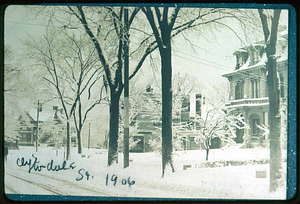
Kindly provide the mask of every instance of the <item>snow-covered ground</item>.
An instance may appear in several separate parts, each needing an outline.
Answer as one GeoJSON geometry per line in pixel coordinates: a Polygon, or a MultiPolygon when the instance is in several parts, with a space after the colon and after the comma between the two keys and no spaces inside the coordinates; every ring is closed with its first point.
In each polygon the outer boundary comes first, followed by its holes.
{"type": "MultiPolygon", "coordinates": [[[[177,198],[193,198],[256,199],[286,199],[286,185],[275,193],[269,193],[269,164],[256,165],[230,166],[210,168],[201,168],[205,162],[205,150],[197,150],[181,152],[175,152],[174,159],[176,171],[173,174],[168,166],[164,178],[162,178],[161,161],[161,156],[156,153],[130,153],[130,166],[123,170],[123,156],[121,152],[119,155],[119,163],[107,168],[107,150],[95,149],[83,149],[83,155],[77,155],[77,149],[73,148],[71,152],[71,158],[66,164],[67,170],[52,171],[48,171],[47,166],[53,159],[53,164],[52,169],[56,165],[62,166],[64,159],[63,149],[60,150],[57,157],[54,150],[50,147],[43,147],[42,145],[36,153],[34,147],[20,147],[20,150],[10,150],[7,161],[5,165],[5,192],[8,194],[16,194],[65,195],[88,196],[121,197],[177,198]],[[24,163],[30,159],[33,165],[35,156],[38,160],[37,166],[46,165],[40,171],[32,169],[29,174],[29,165],[24,163]],[[266,178],[256,178],[257,171],[266,171],[266,178]],[[184,170],[183,165],[192,165],[184,170]],[[22,157],[25,158],[23,162],[24,166],[22,166],[22,157]]],[[[247,149],[231,148],[210,150],[209,158],[209,162],[226,161],[269,160],[269,150],[263,148],[247,149]]],[[[286,151],[283,151],[283,159],[286,159],[286,151]]],[[[284,161],[284,173],[286,176],[286,164],[284,161]]]]}

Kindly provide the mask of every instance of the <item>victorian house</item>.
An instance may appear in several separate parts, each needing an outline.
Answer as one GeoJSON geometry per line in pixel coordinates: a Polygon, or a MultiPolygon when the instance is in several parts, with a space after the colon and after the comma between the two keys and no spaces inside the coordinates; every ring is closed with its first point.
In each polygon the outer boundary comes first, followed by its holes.
{"type": "MultiPolygon", "coordinates": [[[[264,41],[259,41],[249,46],[241,48],[233,53],[236,57],[236,65],[233,71],[222,75],[228,79],[230,83],[229,88],[229,102],[225,105],[229,108],[234,110],[235,114],[241,114],[244,116],[245,122],[250,127],[247,129],[237,129],[236,132],[237,135],[236,142],[241,144],[247,136],[254,143],[260,140],[260,141],[267,142],[268,138],[262,134],[262,130],[258,127],[263,125],[267,127],[268,125],[268,117],[269,103],[267,83],[267,77],[266,79],[267,71],[265,66],[266,58],[266,54],[264,50],[264,41]]],[[[281,29],[284,27],[279,27],[279,31],[277,41],[276,53],[277,61],[278,75],[280,83],[280,92],[281,102],[286,101],[287,94],[288,60],[288,34],[287,30],[281,29]]]]}

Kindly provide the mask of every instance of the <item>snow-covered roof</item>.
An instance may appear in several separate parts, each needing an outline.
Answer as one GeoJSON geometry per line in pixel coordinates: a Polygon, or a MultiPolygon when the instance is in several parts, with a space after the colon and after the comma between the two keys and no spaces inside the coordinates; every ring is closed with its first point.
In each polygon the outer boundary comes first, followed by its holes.
{"type": "Polygon", "coordinates": [[[238,69],[228,73],[221,75],[224,77],[231,76],[239,73],[240,72],[246,71],[246,70],[258,68],[264,66],[266,61],[266,53],[263,53],[263,54],[259,62],[253,65],[249,66],[251,60],[249,56],[248,58],[245,64],[244,64],[238,69]]]}
{"type": "Polygon", "coordinates": [[[57,114],[57,118],[62,122],[65,124],[68,122],[66,121],[64,115],[59,112],[55,113],[57,114]]]}
{"type": "MultiPolygon", "coordinates": [[[[245,71],[251,70],[252,69],[261,68],[266,65],[265,64],[267,60],[267,57],[265,52],[264,52],[260,60],[260,61],[253,65],[249,66],[251,60],[249,56],[248,58],[245,64],[244,64],[238,69],[228,73],[221,75],[224,77],[232,76],[233,75],[244,72],[245,71]]],[[[281,56],[277,59],[277,63],[282,63],[288,60],[288,52],[286,47],[285,49],[281,54],[280,52],[281,56]]]]}
{"type": "MultiPolygon", "coordinates": [[[[40,111],[39,114],[39,121],[43,121],[44,122],[48,121],[52,121],[54,117],[55,111],[40,111]]],[[[30,109],[30,111],[28,112],[31,118],[35,121],[37,121],[37,109],[30,109]]]]}
{"type": "MultiPolygon", "coordinates": [[[[265,45],[264,40],[259,40],[261,41],[258,41],[252,44],[245,47],[240,48],[233,53],[233,55],[236,55],[238,53],[244,53],[248,52],[248,48],[253,47],[264,47],[265,45]]],[[[288,30],[286,29],[278,33],[278,40],[285,39],[288,37],[288,30]]]]}
{"type": "Polygon", "coordinates": [[[245,53],[249,52],[244,48],[241,48],[239,49],[232,54],[235,55],[238,53],[242,53],[241,52],[245,53]]]}
{"type": "Polygon", "coordinates": [[[259,42],[252,44],[252,46],[256,47],[260,47],[258,46],[263,47],[264,47],[264,43],[260,42],[259,42]]]}

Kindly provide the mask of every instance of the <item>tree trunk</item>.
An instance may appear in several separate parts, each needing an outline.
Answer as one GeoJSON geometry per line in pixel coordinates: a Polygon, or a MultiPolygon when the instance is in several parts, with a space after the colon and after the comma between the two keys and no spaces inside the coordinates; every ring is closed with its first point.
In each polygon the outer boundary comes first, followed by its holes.
{"type": "Polygon", "coordinates": [[[206,161],[208,161],[209,152],[209,148],[207,148],[206,151],[206,161]]]}
{"type": "Polygon", "coordinates": [[[276,46],[278,29],[279,19],[281,11],[280,9],[273,9],[274,14],[271,18],[270,30],[268,24],[268,19],[266,15],[262,9],[258,9],[259,14],[261,19],[263,30],[265,38],[266,48],[267,61],[266,66],[268,72],[267,77],[267,81],[269,100],[269,124],[270,130],[269,134],[270,138],[270,192],[274,192],[279,187],[283,185],[282,174],[282,169],[281,146],[281,127],[280,104],[280,96],[279,94],[280,88],[279,84],[276,60],[276,46]]]}
{"type": "Polygon", "coordinates": [[[66,155],[66,160],[69,160],[70,158],[70,151],[71,145],[70,126],[69,121],[67,121],[67,135],[66,144],[67,142],[66,147],[66,152],[67,150],[66,155]]]}
{"type": "MultiPolygon", "coordinates": [[[[82,125],[83,127],[82,120],[82,108],[80,96],[79,95],[78,104],[78,118],[79,116],[78,121],[78,125],[79,127],[77,131],[78,148],[78,154],[81,154],[82,152],[82,148],[81,135],[82,125]]],[[[74,113],[75,115],[75,110],[74,113]]]]}
{"type": "Polygon", "coordinates": [[[270,192],[274,191],[283,184],[282,178],[282,174],[281,141],[280,128],[281,123],[280,108],[279,81],[277,75],[276,58],[272,56],[268,58],[267,67],[268,72],[267,79],[269,95],[269,108],[270,142],[270,192]]]}
{"type": "Polygon", "coordinates": [[[162,35],[164,36],[164,46],[161,50],[161,64],[162,86],[162,165],[163,169],[162,176],[164,176],[165,168],[168,162],[171,166],[173,173],[174,171],[172,156],[172,101],[172,71],[171,50],[171,46],[170,37],[167,39],[166,35],[162,35]]]}
{"type": "Polygon", "coordinates": [[[77,136],[78,144],[77,143],[78,147],[78,154],[81,154],[82,153],[82,149],[81,134],[81,130],[80,128],[77,132],[77,136]]]}
{"type": "Polygon", "coordinates": [[[119,98],[118,94],[114,93],[114,90],[111,91],[110,111],[110,115],[109,134],[109,140],[108,159],[108,166],[112,165],[114,162],[118,163],[118,140],[119,120],[119,98]]]}

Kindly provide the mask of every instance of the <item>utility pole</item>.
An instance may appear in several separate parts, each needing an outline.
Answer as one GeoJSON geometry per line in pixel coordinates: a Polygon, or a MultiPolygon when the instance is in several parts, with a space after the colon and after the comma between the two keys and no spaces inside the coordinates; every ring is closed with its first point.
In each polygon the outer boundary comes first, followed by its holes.
{"type": "Polygon", "coordinates": [[[124,20],[125,28],[124,30],[125,34],[124,49],[124,107],[125,111],[124,126],[124,143],[123,154],[124,162],[123,160],[124,165],[124,169],[125,168],[129,166],[129,31],[128,12],[128,8],[124,8],[124,20]]]}
{"type": "Polygon", "coordinates": [[[36,152],[38,152],[38,141],[39,127],[39,116],[40,104],[38,99],[37,112],[37,124],[36,139],[36,152]]]}
{"type": "Polygon", "coordinates": [[[88,150],[90,147],[90,122],[89,124],[89,130],[88,143],[88,150]]]}

